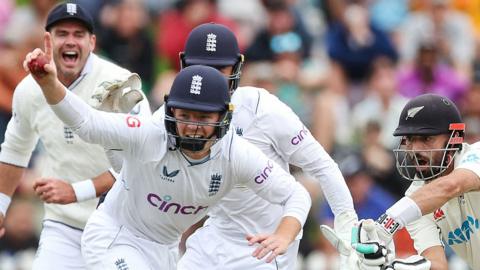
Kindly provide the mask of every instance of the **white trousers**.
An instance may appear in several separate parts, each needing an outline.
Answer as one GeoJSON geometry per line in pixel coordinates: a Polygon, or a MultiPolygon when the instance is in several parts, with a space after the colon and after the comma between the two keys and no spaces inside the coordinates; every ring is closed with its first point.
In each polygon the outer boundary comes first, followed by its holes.
{"type": "Polygon", "coordinates": [[[100,210],[96,210],[89,219],[85,228],[82,238],[82,253],[89,270],[107,270],[130,269],[134,270],[175,269],[178,256],[178,242],[171,245],[163,245],[147,239],[136,236],[132,233],[124,226],[119,225],[116,221],[107,214],[100,210]]]}
{"type": "Polygon", "coordinates": [[[178,270],[236,270],[252,269],[259,270],[294,270],[296,265],[299,245],[299,240],[295,240],[289,247],[286,253],[276,258],[273,262],[269,263],[264,262],[267,256],[261,260],[251,256],[257,246],[249,246],[245,236],[239,237],[232,237],[232,235],[225,235],[216,230],[214,226],[206,225],[198,230],[187,239],[186,244],[186,252],[180,259],[178,263],[178,270]]]}
{"type": "Polygon", "coordinates": [[[34,260],[32,270],[48,270],[52,269],[59,270],[83,270],[87,269],[80,250],[80,246],[82,231],[57,222],[46,220],[43,224],[43,228],[40,237],[39,246],[34,260]]]}

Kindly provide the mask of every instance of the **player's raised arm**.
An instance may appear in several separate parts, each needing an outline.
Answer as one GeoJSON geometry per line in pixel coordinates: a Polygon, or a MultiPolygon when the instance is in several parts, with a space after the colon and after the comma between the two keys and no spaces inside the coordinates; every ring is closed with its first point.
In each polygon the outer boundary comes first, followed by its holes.
{"type": "Polygon", "coordinates": [[[52,46],[51,34],[49,32],[45,32],[44,37],[44,51],[38,48],[27,54],[23,64],[24,69],[32,74],[32,76],[41,88],[47,101],[47,103],[51,105],[59,103],[65,96],[66,90],[65,88],[58,79],[56,66],[53,60],[52,51],[53,51],[52,46]]]}

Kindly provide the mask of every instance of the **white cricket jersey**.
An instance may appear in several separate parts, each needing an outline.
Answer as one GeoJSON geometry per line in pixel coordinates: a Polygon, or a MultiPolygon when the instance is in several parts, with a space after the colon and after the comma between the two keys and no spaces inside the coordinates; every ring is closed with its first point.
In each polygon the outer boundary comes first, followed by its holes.
{"type": "MultiPolygon", "coordinates": [[[[344,211],[354,211],[352,198],[337,165],[314,138],[310,132],[290,108],[273,95],[264,89],[249,87],[240,87],[233,93],[232,100],[234,110],[232,123],[236,133],[246,139],[257,147],[271,159],[288,171],[288,164],[292,164],[303,169],[307,173],[314,177],[321,185],[323,191],[334,213],[338,214],[344,211]]],[[[209,214],[207,224],[212,225],[229,236],[244,239],[246,233],[254,234],[264,232],[273,232],[282,218],[282,208],[272,204],[255,194],[244,185],[237,185],[209,214]]]]}
{"type": "MultiPolygon", "coordinates": [[[[29,74],[19,84],[15,90],[13,101],[13,116],[9,123],[0,155],[0,161],[22,167],[26,167],[39,138],[45,148],[46,162],[40,174],[44,177],[52,177],[62,179],[71,183],[92,178],[108,170],[110,166],[104,152],[103,147],[85,142],[76,135],[59,120],[47,104],[40,88],[29,74]]],[[[79,78],[68,89],[84,100],[88,100],[98,84],[106,80],[123,79],[129,75],[129,71],[102,59],[95,55],[91,54],[79,78]]],[[[97,200],[90,200],[84,202],[65,205],[55,204],[45,204],[45,218],[64,223],[77,228],[83,228],[89,216],[96,206],[97,200]]]]}
{"type": "MultiPolygon", "coordinates": [[[[480,226],[479,222],[480,214],[480,192],[467,192],[460,196],[452,199],[434,212],[422,217],[416,221],[409,224],[406,227],[414,241],[415,248],[420,254],[428,248],[444,244],[448,245],[454,250],[456,254],[462,258],[469,264],[472,269],[480,269],[480,263],[480,226]]],[[[455,158],[454,165],[455,169],[461,168],[470,170],[480,177],[480,142],[471,145],[464,143],[461,150],[455,158]]],[[[415,181],[406,192],[408,196],[425,184],[424,181],[415,181]]]]}
{"type": "Polygon", "coordinates": [[[93,110],[72,94],[67,93],[65,99],[58,104],[51,106],[58,116],[69,126],[73,127],[76,132],[87,141],[100,144],[107,148],[120,148],[124,150],[124,162],[121,174],[121,187],[116,186],[107,197],[101,210],[106,212],[135,234],[162,244],[174,243],[186,229],[203,218],[216,203],[235,186],[242,185],[254,190],[256,194],[272,203],[285,205],[283,215],[295,217],[303,225],[309,210],[311,202],[308,192],[289,174],[273,161],[269,159],[258,149],[230,131],[222,139],[212,146],[210,158],[202,163],[194,165],[187,161],[180,151],[172,149],[164,125],[164,121],[156,121],[152,118],[145,119],[127,115],[106,113],[93,110]]]}

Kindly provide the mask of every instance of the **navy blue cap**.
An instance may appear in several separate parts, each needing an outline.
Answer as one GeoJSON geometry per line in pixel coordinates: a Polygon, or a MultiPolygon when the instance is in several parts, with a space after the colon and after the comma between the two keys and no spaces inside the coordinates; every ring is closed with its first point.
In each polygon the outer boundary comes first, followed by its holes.
{"type": "Polygon", "coordinates": [[[196,65],[198,64],[212,66],[231,66],[235,64],[239,61],[240,53],[237,40],[233,32],[228,28],[220,24],[210,23],[205,23],[194,28],[190,33],[185,44],[184,58],[186,65],[196,65]]]}
{"type": "Polygon", "coordinates": [[[217,70],[209,66],[193,65],[182,69],[177,75],[173,83],[168,97],[166,106],[170,108],[176,108],[207,112],[222,112],[227,110],[230,99],[228,83],[224,75],[217,70]]]}
{"type": "Polygon", "coordinates": [[[84,9],[79,5],[75,3],[65,2],[67,3],[62,3],[53,8],[48,15],[47,22],[45,27],[46,31],[50,31],[51,27],[52,27],[57,23],[61,21],[68,20],[76,20],[82,23],[87,29],[91,33],[93,33],[94,27],[94,23],[92,18],[90,14],[84,9]]]}

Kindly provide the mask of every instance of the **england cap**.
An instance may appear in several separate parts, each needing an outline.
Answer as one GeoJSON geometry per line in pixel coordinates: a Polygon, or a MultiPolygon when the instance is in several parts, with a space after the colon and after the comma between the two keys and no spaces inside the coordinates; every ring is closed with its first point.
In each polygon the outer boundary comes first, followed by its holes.
{"type": "Polygon", "coordinates": [[[47,22],[45,28],[48,31],[57,23],[61,21],[68,20],[76,20],[82,23],[87,29],[91,33],[93,33],[94,25],[93,19],[89,13],[79,5],[75,3],[67,2],[66,3],[62,3],[58,5],[50,11],[47,18],[47,22]]]}

